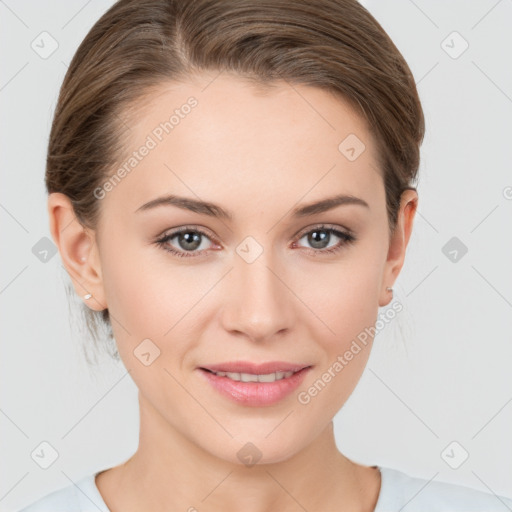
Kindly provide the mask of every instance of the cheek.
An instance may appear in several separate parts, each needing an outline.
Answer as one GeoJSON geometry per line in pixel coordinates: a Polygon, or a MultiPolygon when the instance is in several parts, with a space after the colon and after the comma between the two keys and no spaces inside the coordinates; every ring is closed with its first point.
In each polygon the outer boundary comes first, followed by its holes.
{"type": "MultiPolygon", "coordinates": [[[[134,228],[112,219],[106,231],[101,234],[101,259],[102,275],[106,301],[110,312],[131,331],[139,328],[148,329],[159,333],[163,327],[158,324],[158,319],[164,322],[166,318],[154,313],[162,309],[172,316],[183,300],[183,286],[180,268],[163,249],[145,238],[146,234],[136,232],[134,228]]],[[[171,318],[165,323],[170,323],[171,318]]]]}
{"type": "Polygon", "coordinates": [[[117,323],[119,331],[124,327],[130,333],[136,331],[142,335],[140,327],[154,325],[153,311],[158,296],[153,288],[154,284],[151,278],[150,270],[139,261],[135,254],[126,251],[121,258],[110,258],[106,255],[103,266],[103,281],[106,300],[110,314],[115,319],[112,323],[114,328],[117,323]]]}
{"type": "MultiPolygon", "coordinates": [[[[119,238],[111,238],[102,252],[103,283],[114,335],[123,361],[129,370],[133,365],[133,353],[143,340],[150,339],[167,359],[168,363],[170,342],[172,340],[172,358],[179,361],[190,347],[187,340],[195,325],[199,325],[205,300],[209,290],[215,285],[223,271],[207,265],[200,266],[182,265],[160,249],[139,244],[130,248],[130,243],[119,238]],[[115,247],[125,247],[121,258],[115,247]]],[[[161,357],[155,361],[157,367],[166,358],[161,357]]],[[[139,361],[134,361],[137,367],[139,361]]]]}
{"type": "Polygon", "coordinates": [[[332,264],[317,265],[302,269],[299,289],[304,301],[315,314],[330,328],[331,336],[335,344],[344,343],[375,322],[377,316],[384,259],[383,252],[374,246],[368,247],[352,248],[346,258],[332,264]]]}
{"type": "Polygon", "coordinates": [[[160,336],[172,326],[173,317],[179,303],[179,294],[175,293],[176,283],[169,276],[161,275],[148,258],[155,250],[150,246],[144,245],[132,235],[125,233],[122,226],[110,227],[101,248],[101,258],[103,285],[114,334],[118,343],[120,352],[124,345],[128,345],[132,350],[145,339],[160,336]]]}
{"type": "Polygon", "coordinates": [[[317,283],[323,283],[323,293],[309,291],[308,298],[309,303],[316,304],[315,312],[323,322],[315,321],[316,329],[312,335],[321,350],[322,355],[316,370],[302,386],[297,400],[301,407],[312,417],[325,418],[333,417],[346,402],[356,387],[365,368],[370,355],[373,339],[372,334],[378,312],[378,299],[380,287],[380,272],[378,261],[365,261],[348,265],[331,274],[330,279],[318,275],[317,283]]]}

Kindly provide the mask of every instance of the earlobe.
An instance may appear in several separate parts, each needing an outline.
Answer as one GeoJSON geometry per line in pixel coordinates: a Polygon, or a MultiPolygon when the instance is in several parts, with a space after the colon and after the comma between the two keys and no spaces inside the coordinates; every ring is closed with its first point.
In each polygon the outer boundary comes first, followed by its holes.
{"type": "Polygon", "coordinates": [[[62,193],[51,193],[48,198],[48,211],[51,235],[58,248],[63,264],[71,279],[76,292],[86,303],[91,309],[99,311],[106,309],[99,256],[94,232],[84,227],[77,219],[70,199],[62,193]]]}

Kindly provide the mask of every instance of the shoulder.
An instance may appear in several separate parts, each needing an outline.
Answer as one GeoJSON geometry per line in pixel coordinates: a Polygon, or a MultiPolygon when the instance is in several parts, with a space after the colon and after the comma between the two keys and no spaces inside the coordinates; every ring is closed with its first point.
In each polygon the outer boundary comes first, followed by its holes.
{"type": "Polygon", "coordinates": [[[433,512],[506,512],[512,510],[512,499],[460,485],[414,477],[393,468],[379,467],[381,474],[381,490],[376,507],[374,512],[433,512]]]}
{"type": "Polygon", "coordinates": [[[17,512],[109,512],[95,484],[95,472],[70,485],[52,492],[40,498],[36,501],[21,509],[17,512]]]}

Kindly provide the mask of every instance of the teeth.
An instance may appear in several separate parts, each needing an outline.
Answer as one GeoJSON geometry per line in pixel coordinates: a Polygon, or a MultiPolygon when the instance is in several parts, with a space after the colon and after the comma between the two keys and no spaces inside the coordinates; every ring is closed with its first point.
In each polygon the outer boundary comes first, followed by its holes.
{"type": "Polygon", "coordinates": [[[264,383],[272,382],[286,378],[291,376],[296,372],[290,371],[286,372],[276,372],[269,374],[264,374],[258,375],[245,373],[229,372],[213,372],[218,376],[227,377],[234,381],[251,382],[266,382],[264,383]]]}

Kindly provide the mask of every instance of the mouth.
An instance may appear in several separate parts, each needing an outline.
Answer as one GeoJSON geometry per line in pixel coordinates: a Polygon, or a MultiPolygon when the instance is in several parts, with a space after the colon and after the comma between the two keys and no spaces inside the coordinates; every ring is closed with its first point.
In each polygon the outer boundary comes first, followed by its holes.
{"type": "Polygon", "coordinates": [[[204,368],[200,368],[200,369],[214,374],[219,377],[226,377],[234,381],[243,382],[253,382],[270,383],[288,378],[297,373],[306,367],[296,371],[279,371],[270,373],[258,374],[239,372],[229,372],[217,371],[217,372],[204,368]]]}
{"type": "Polygon", "coordinates": [[[256,407],[269,406],[275,404],[291,394],[301,384],[312,365],[277,362],[258,364],[243,362],[217,364],[197,368],[209,384],[223,396],[241,405],[256,407]]]}

